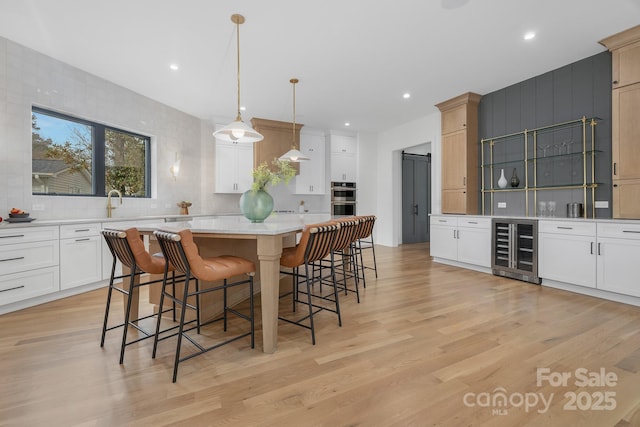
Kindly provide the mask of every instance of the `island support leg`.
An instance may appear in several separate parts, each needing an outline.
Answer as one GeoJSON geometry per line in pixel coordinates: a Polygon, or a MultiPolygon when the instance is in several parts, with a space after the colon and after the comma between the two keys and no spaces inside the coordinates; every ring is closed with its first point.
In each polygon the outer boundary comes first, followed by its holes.
{"type": "Polygon", "coordinates": [[[263,352],[268,353],[274,353],[277,347],[278,331],[279,280],[280,263],[280,259],[282,252],[282,236],[259,235],[257,239],[257,252],[260,265],[261,301],[263,345],[263,352]]]}

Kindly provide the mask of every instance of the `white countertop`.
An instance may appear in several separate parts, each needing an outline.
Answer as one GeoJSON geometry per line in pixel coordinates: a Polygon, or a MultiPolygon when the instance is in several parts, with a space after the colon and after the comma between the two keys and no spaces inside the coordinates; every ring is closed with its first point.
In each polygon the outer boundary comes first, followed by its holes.
{"type": "Polygon", "coordinates": [[[330,213],[307,213],[303,214],[281,213],[274,213],[262,223],[252,223],[240,214],[223,214],[169,215],[131,217],[127,218],[83,218],[43,220],[36,219],[31,222],[20,222],[10,223],[4,220],[0,224],[0,228],[34,227],[97,223],[102,223],[107,225],[112,222],[115,226],[121,222],[141,223],[140,229],[152,227],[173,230],[189,228],[194,231],[211,232],[216,229],[220,232],[254,234],[278,234],[286,231],[288,226],[291,232],[300,229],[302,225],[325,221],[331,218],[330,213]]]}
{"type": "Polygon", "coordinates": [[[212,233],[235,234],[258,235],[274,235],[298,231],[302,229],[304,225],[326,221],[332,218],[329,214],[281,214],[271,216],[261,223],[252,223],[241,215],[231,216],[225,216],[202,218],[194,218],[190,221],[171,222],[154,224],[149,224],[141,225],[138,229],[142,231],[151,231],[155,229],[160,229],[170,231],[176,231],[185,229],[189,229],[194,233],[212,233]]]}
{"type": "Polygon", "coordinates": [[[585,222],[607,222],[629,224],[640,224],[640,219],[625,219],[603,218],[577,218],[555,217],[510,216],[490,215],[475,215],[453,214],[432,214],[430,216],[458,217],[463,218],[483,218],[494,219],[492,218],[501,219],[519,219],[545,221],[562,221],[585,222]]]}

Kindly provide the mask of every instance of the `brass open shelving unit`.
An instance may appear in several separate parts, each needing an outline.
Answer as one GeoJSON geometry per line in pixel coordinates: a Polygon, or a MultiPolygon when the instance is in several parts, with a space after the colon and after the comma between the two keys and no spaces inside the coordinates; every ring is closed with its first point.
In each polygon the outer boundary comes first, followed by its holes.
{"type": "MultiPolygon", "coordinates": [[[[494,215],[494,195],[501,193],[516,192],[524,192],[525,216],[537,216],[538,192],[556,190],[582,190],[583,218],[595,217],[595,194],[598,184],[595,180],[595,157],[599,151],[595,149],[595,129],[599,119],[595,117],[589,118],[583,117],[578,119],[494,137],[481,139],[481,183],[482,215],[494,215]],[[581,179],[574,177],[557,179],[539,176],[539,165],[546,170],[555,168],[561,173],[565,162],[582,162],[581,179]],[[522,178],[519,187],[496,188],[497,179],[493,169],[510,169],[520,170],[522,178]],[[581,142],[581,151],[577,151],[573,147],[576,142],[581,142]],[[487,213],[487,198],[489,198],[489,207],[487,213]]],[[[573,171],[574,176],[578,171],[573,171]]]]}

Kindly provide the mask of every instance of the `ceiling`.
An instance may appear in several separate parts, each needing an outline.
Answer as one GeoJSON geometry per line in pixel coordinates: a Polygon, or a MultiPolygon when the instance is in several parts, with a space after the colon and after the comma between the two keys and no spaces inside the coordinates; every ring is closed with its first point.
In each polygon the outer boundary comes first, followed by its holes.
{"type": "Polygon", "coordinates": [[[633,26],[640,21],[640,0],[377,0],[328,0],[312,2],[296,0],[55,0],[0,0],[0,35],[14,41],[200,118],[225,124],[234,118],[237,106],[236,27],[229,18],[236,12],[245,16],[246,22],[240,26],[241,101],[245,123],[252,117],[291,121],[293,112],[292,76],[300,80],[296,87],[296,121],[315,128],[374,132],[388,129],[436,111],[434,104],[468,91],[488,93],[606,50],[597,42],[603,38],[633,26]],[[523,34],[535,30],[537,37],[525,42],[523,34]],[[171,62],[179,65],[179,71],[169,70],[171,62]],[[402,99],[403,92],[411,93],[411,99],[402,99]]]}

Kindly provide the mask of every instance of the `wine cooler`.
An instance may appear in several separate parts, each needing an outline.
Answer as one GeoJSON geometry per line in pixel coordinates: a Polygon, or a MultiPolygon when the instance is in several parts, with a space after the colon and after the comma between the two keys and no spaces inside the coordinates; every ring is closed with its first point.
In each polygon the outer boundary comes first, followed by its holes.
{"type": "Polygon", "coordinates": [[[492,223],[492,268],[493,274],[539,284],[537,256],[537,221],[522,219],[503,219],[493,218],[492,223]]]}

